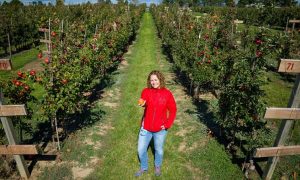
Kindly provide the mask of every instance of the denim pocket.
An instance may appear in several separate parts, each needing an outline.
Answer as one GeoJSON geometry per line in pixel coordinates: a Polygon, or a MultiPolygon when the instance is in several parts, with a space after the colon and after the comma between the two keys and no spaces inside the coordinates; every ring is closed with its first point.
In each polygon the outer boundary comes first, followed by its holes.
{"type": "Polygon", "coordinates": [[[142,127],[140,130],[140,136],[146,136],[147,132],[147,130],[143,129],[142,127]]]}

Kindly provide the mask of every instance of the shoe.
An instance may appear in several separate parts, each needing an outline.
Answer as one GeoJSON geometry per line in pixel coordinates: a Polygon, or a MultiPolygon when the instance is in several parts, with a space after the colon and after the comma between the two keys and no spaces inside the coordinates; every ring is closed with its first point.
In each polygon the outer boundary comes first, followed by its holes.
{"type": "Polygon", "coordinates": [[[140,169],[139,171],[135,173],[135,177],[138,177],[147,172],[147,170],[140,169]]]}
{"type": "Polygon", "coordinates": [[[155,167],[155,176],[160,176],[161,174],[161,168],[159,167],[155,167]]]}

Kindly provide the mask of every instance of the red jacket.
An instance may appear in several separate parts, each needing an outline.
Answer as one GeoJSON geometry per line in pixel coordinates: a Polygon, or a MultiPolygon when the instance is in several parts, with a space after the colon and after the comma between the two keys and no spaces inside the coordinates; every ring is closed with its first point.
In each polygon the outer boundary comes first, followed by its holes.
{"type": "Polygon", "coordinates": [[[176,107],[176,103],[172,94],[168,89],[164,88],[160,89],[150,88],[146,88],[142,91],[141,98],[146,101],[144,114],[143,121],[143,128],[149,131],[153,132],[157,132],[163,129],[161,127],[163,124],[166,129],[167,129],[171,127],[175,119],[176,115],[177,108],[176,107]]]}

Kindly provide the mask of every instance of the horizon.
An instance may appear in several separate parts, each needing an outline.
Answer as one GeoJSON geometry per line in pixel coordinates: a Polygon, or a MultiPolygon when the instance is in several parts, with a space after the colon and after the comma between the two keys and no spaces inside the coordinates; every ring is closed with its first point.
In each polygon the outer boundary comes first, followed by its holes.
{"type": "MultiPolygon", "coordinates": [[[[84,4],[89,2],[93,4],[96,3],[97,3],[98,0],[64,0],[65,5],[71,5],[80,4],[84,4]]],[[[19,0],[25,5],[27,5],[35,1],[36,2],[40,1],[44,4],[48,4],[50,2],[51,4],[55,4],[56,0],[19,0]]],[[[139,0],[140,5],[141,4],[146,3],[148,7],[151,4],[159,4],[163,1],[161,0],[139,0]]],[[[4,1],[9,2],[12,0],[0,0],[1,5],[4,1]]],[[[116,0],[111,0],[111,2],[115,4],[118,1],[116,0]]],[[[300,0],[297,0],[298,4],[299,6],[300,4],[300,0]]],[[[131,2],[131,0],[127,0],[130,2],[131,2]]]]}
{"type": "MultiPolygon", "coordinates": [[[[97,3],[98,0],[64,0],[64,3],[67,5],[81,4],[88,3],[88,2],[93,3],[91,4],[97,3]]],[[[40,1],[44,4],[48,4],[50,2],[51,4],[55,4],[56,0],[19,0],[25,5],[27,5],[32,2],[36,2],[40,1]]],[[[148,5],[152,3],[156,4],[160,4],[162,0],[139,0],[140,5],[141,4],[146,3],[148,5]]],[[[0,0],[1,5],[4,1],[9,2],[12,0],[0,0]]],[[[116,0],[112,0],[110,1],[114,4],[118,1],[116,0]]],[[[130,0],[127,1],[131,2],[130,0]]]]}

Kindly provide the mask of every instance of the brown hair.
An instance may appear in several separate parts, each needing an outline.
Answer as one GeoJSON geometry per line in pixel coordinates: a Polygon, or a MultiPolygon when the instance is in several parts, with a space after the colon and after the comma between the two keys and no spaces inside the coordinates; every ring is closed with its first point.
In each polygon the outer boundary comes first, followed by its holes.
{"type": "Polygon", "coordinates": [[[160,82],[160,88],[165,88],[165,78],[163,74],[159,71],[155,70],[153,70],[153,71],[149,73],[147,80],[147,86],[148,88],[152,88],[150,79],[151,77],[151,75],[156,75],[160,82]]]}

